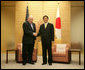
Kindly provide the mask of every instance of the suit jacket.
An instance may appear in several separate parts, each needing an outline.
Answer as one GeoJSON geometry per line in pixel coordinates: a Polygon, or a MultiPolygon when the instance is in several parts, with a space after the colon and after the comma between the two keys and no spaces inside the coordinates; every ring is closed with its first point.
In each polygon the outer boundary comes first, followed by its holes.
{"type": "Polygon", "coordinates": [[[29,21],[28,23],[27,21],[23,23],[23,31],[24,33],[22,41],[24,44],[33,44],[36,38],[37,37],[33,36],[33,32],[36,32],[36,28],[34,23],[32,23],[33,27],[33,30],[30,24],[29,25],[29,21]]]}
{"type": "Polygon", "coordinates": [[[41,25],[40,28],[38,36],[40,35],[41,37],[42,42],[46,41],[49,42],[54,41],[54,28],[53,24],[49,23],[48,22],[46,29],[45,28],[44,24],[41,25]]]}

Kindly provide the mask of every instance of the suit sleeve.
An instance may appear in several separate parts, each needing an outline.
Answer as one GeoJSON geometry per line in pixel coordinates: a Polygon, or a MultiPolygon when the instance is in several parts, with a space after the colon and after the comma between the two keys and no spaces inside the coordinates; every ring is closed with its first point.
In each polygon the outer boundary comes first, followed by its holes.
{"type": "Polygon", "coordinates": [[[36,32],[36,25],[34,23],[34,32],[36,32]]]}
{"type": "MultiPolygon", "coordinates": [[[[36,32],[36,25],[34,23],[34,32],[36,32]]],[[[35,38],[36,40],[36,37],[35,38]]]]}
{"type": "Polygon", "coordinates": [[[37,37],[40,36],[40,31],[37,36],[37,37]]]}
{"type": "Polygon", "coordinates": [[[41,30],[41,25],[37,36],[37,37],[40,36],[41,30]]]}
{"type": "Polygon", "coordinates": [[[51,33],[52,37],[51,38],[52,41],[54,41],[54,27],[52,23],[51,33]]]}
{"type": "Polygon", "coordinates": [[[33,32],[28,29],[27,28],[27,24],[25,23],[24,22],[23,27],[24,33],[28,34],[32,36],[33,36],[33,32]]]}

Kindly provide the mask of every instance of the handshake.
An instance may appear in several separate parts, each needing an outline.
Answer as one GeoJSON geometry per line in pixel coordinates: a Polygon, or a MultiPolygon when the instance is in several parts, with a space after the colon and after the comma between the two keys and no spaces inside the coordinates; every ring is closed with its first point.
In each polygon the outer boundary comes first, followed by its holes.
{"type": "Polygon", "coordinates": [[[36,26],[36,32],[33,33],[34,36],[37,36],[38,32],[39,32],[40,26],[42,22],[43,21],[39,20],[36,26]]]}
{"type": "Polygon", "coordinates": [[[36,36],[37,36],[37,33],[34,32],[33,35],[36,36]]]}

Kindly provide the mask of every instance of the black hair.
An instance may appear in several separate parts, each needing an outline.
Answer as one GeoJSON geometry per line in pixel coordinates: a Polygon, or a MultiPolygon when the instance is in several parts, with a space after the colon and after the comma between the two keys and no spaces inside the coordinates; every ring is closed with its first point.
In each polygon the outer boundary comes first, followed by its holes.
{"type": "Polygon", "coordinates": [[[49,18],[46,14],[45,16],[44,14],[43,18],[43,20],[46,16],[48,20],[49,18]]]}

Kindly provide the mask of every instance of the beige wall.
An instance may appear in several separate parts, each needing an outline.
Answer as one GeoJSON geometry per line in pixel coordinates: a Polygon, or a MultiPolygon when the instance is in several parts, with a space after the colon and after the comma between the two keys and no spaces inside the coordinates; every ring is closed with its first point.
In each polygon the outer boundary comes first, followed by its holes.
{"type": "MultiPolygon", "coordinates": [[[[1,3],[1,7],[2,5],[1,10],[1,51],[4,51],[5,53],[6,48],[8,48],[6,43],[9,41],[13,41],[15,43],[15,47],[13,46],[15,49],[17,44],[17,43],[21,43],[22,41],[23,32],[22,25],[25,20],[26,13],[26,9],[27,3],[28,2],[29,12],[30,15],[33,15],[35,24],[37,24],[37,22],[41,19],[42,21],[42,17],[45,15],[48,15],[50,19],[49,18],[49,22],[51,22],[54,26],[55,28],[55,23],[56,15],[58,4],[59,2],[60,10],[61,23],[62,31],[62,40],[60,41],[56,39],[55,38],[56,43],[70,43],[70,25],[71,17],[70,19],[71,13],[71,6],[70,1],[15,1],[17,2],[11,1],[10,0],[10,4],[7,0],[6,2],[4,1],[2,2],[1,3]]],[[[38,37],[35,44],[35,47],[38,47],[38,55],[41,55],[42,53],[42,48],[41,44],[40,37],[38,37]]]]}
{"type": "MultiPolygon", "coordinates": [[[[81,42],[83,46],[82,47],[84,51],[84,2],[80,1],[82,2],[77,1],[77,2],[75,1],[71,2],[69,1],[15,1],[17,2],[13,1],[1,1],[1,52],[5,52],[5,50],[10,48],[9,46],[8,48],[8,44],[12,43],[12,41],[15,45],[14,44],[11,48],[16,48],[17,43],[21,43],[22,41],[23,32],[22,29],[22,25],[25,19],[26,14],[26,10],[27,2],[28,2],[29,12],[30,15],[33,15],[35,24],[37,24],[37,23],[40,19],[42,20],[43,15],[48,15],[50,19],[49,18],[49,22],[53,23],[55,27],[55,25],[56,13],[58,4],[59,2],[60,8],[60,12],[62,31],[62,40],[60,41],[56,39],[55,38],[56,43],[70,43],[71,41],[74,42],[74,41],[81,42]],[[72,7],[71,8],[71,4],[72,2],[72,7]],[[71,29],[70,26],[70,22],[71,24],[71,29]],[[72,17],[71,15],[72,13],[72,17]],[[71,33],[70,32],[71,30],[71,33]],[[71,38],[70,36],[71,35],[71,38]]],[[[35,46],[38,47],[38,55],[41,55],[42,53],[42,48],[40,38],[39,36],[36,41],[35,46]]]]}
{"type": "Polygon", "coordinates": [[[15,14],[15,8],[14,3],[9,4],[9,5],[6,3],[2,2],[1,5],[1,53],[5,53],[6,49],[12,48],[11,49],[15,48],[15,29],[14,31],[15,27],[15,16],[14,18],[15,14]],[[10,47],[10,45],[11,45],[11,46],[10,47]]]}
{"type": "Polygon", "coordinates": [[[78,6],[72,6],[71,10],[72,14],[71,19],[71,41],[74,42],[80,42],[82,44],[82,48],[84,52],[84,6],[80,5],[78,6]]]}
{"type": "MultiPolygon", "coordinates": [[[[50,19],[49,18],[49,22],[53,23],[55,27],[55,23],[57,8],[59,2],[60,8],[60,14],[62,26],[62,39],[63,40],[59,41],[56,39],[55,39],[57,43],[70,43],[70,17],[71,13],[69,12],[71,12],[71,8],[70,1],[62,1],[64,2],[60,1],[28,1],[29,10],[29,14],[32,15],[33,15],[35,24],[37,24],[37,23],[41,18],[42,20],[43,15],[48,15],[50,19]]],[[[22,38],[23,34],[22,25],[25,20],[26,12],[27,1],[18,1],[16,2],[15,15],[15,28],[16,34],[15,32],[16,36],[16,46],[17,44],[17,43],[21,43],[22,42],[22,38]]],[[[38,43],[36,42],[35,46],[39,47],[38,48],[38,55],[41,55],[42,53],[42,49],[41,44],[39,41],[38,43]]]]}

